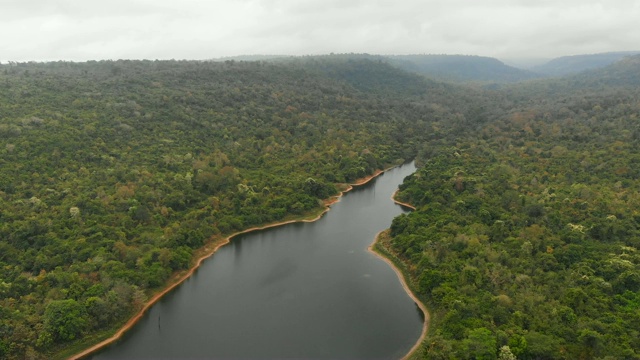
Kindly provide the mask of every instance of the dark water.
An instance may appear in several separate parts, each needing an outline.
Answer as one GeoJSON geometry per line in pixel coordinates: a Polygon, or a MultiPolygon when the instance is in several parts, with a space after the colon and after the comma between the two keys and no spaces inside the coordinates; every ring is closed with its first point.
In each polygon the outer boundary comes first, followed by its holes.
{"type": "Polygon", "coordinates": [[[240,236],[208,259],[192,277],[154,306],[143,319],[120,341],[96,355],[92,359],[161,358],[332,358],[399,358],[406,354],[420,336],[422,325],[422,313],[405,292],[390,266],[366,250],[377,233],[390,226],[391,219],[404,211],[389,198],[405,177],[415,171],[413,163],[389,171],[370,183],[348,193],[318,222],[292,224],[240,236]]]}

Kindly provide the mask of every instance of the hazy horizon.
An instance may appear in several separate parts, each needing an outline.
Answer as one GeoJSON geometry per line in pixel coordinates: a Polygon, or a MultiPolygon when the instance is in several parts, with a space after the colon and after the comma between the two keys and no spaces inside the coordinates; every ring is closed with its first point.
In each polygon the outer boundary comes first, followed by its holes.
{"type": "Polygon", "coordinates": [[[197,60],[253,54],[316,55],[335,53],[364,53],[384,55],[423,54],[456,54],[486,56],[501,59],[549,59],[562,56],[636,50],[640,41],[640,32],[634,30],[640,14],[640,3],[630,0],[623,0],[615,2],[570,0],[559,3],[548,0],[533,3],[523,0],[491,0],[480,3],[469,0],[393,0],[366,1],[362,0],[258,0],[216,1],[186,0],[179,2],[164,0],[116,0],[109,2],[66,0],[4,0],[2,6],[0,29],[5,35],[0,42],[0,59],[3,63],[9,61],[71,61],[133,59],[190,59],[197,60]]]}

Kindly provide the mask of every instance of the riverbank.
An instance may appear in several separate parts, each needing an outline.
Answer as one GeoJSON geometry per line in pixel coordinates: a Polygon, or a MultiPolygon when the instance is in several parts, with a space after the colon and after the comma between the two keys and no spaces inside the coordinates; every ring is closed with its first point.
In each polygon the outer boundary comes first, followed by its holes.
{"type": "Polygon", "coordinates": [[[400,190],[396,190],[392,196],[392,200],[397,204],[410,209],[414,211],[416,210],[416,207],[408,203],[403,202],[396,200],[396,196],[399,191],[400,190]]]}
{"type": "MultiPolygon", "coordinates": [[[[413,358],[416,354],[427,335],[430,319],[430,315],[428,309],[414,293],[409,285],[410,279],[409,274],[403,269],[399,260],[387,248],[388,240],[390,240],[390,229],[381,231],[377,234],[372,243],[367,249],[389,265],[393,269],[407,294],[415,302],[422,312],[424,316],[424,321],[421,335],[413,346],[406,355],[402,357],[402,360],[413,358]],[[386,243],[383,239],[387,239],[386,243]]],[[[416,208],[410,204],[397,201],[395,197],[398,191],[395,191],[391,198],[397,204],[415,210],[416,208]]]]}
{"type": "Polygon", "coordinates": [[[105,340],[101,341],[70,357],[67,359],[82,359],[116,342],[129,330],[138,322],[143,318],[147,311],[165,295],[173,290],[193,275],[196,270],[200,267],[203,261],[215,254],[221,247],[231,242],[232,239],[240,235],[255,231],[263,230],[275,227],[298,222],[314,222],[321,218],[324,214],[330,210],[330,206],[340,201],[341,197],[356,186],[364,185],[391,168],[383,170],[378,170],[369,176],[357,180],[351,184],[344,185],[339,194],[324,201],[324,208],[318,213],[307,214],[306,217],[302,217],[257,227],[253,227],[230,235],[224,238],[218,237],[211,238],[206,245],[195,251],[195,263],[189,270],[174,274],[166,287],[162,290],[151,297],[142,308],[111,336],[105,340]]]}

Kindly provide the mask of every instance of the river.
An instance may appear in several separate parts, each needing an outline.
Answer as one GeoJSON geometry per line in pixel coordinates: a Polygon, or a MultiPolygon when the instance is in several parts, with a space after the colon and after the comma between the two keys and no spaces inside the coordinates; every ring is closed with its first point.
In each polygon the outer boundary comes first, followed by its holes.
{"type": "Polygon", "coordinates": [[[416,171],[413,162],[388,171],[372,181],[347,193],[317,222],[291,224],[238,236],[203,263],[194,275],[152,307],[140,322],[119,341],[91,357],[96,360],[117,359],[236,358],[368,358],[399,358],[405,355],[418,339],[422,331],[423,314],[406,293],[391,267],[367,249],[378,232],[389,227],[393,218],[406,211],[391,201],[391,195],[406,176],[416,171]]]}

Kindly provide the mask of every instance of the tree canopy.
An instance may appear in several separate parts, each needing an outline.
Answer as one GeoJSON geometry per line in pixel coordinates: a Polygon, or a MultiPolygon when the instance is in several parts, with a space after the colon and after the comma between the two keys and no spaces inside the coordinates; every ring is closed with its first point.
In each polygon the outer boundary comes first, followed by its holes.
{"type": "Polygon", "coordinates": [[[513,105],[472,132],[456,132],[428,144],[421,152],[424,166],[401,185],[398,198],[415,206],[417,211],[394,219],[390,232],[392,237],[386,246],[406,268],[416,290],[432,312],[431,331],[422,347],[425,358],[500,358],[513,355],[519,359],[638,358],[640,351],[640,239],[638,151],[638,117],[640,113],[640,94],[637,87],[625,87],[633,76],[622,82],[612,76],[602,77],[598,88],[584,88],[583,84],[594,79],[596,74],[623,74],[619,71],[634,62],[630,60],[614,67],[577,77],[513,87],[503,97],[513,105]],[[538,92],[542,86],[565,89],[551,97],[538,92]]]}
{"type": "MultiPolygon", "coordinates": [[[[432,115],[403,95],[428,99],[435,104],[446,98],[450,88],[406,74],[384,63],[363,59],[323,57],[280,63],[249,62],[129,61],[14,63],[0,66],[0,273],[0,350],[5,358],[46,358],[94,333],[119,326],[145,303],[151,294],[166,285],[172,274],[190,267],[195,249],[243,229],[320,211],[324,199],[336,194],[341,185],[415,157],[420,142],[429,132],[432,115]]],[[[447,104],[438,106],[438,117],[456,116],[447,104]]]]}
{"type": "Polygon", "coordinates": [[[176,274],[190,267],[199,248],[244,229],[319,212],[326,200],[349,182],[415,157],[422,167],[401,186],[398,198],[416,206],[417,211],[394,219],[388,241],[380,244],[404,270],[414,289],[432,311],[432,327],[420,353],[427,358],[529,359],[548,358],[637,358],[640,350],[640,247],[638,120],[640,105],[637,56],[603,69],[571,77],[484,89],[441,83],[404,72],[373,56],[342,55],[259,61],[109,61],[0,64],[0,358],[14,359],[62,357],[65,349],[85,345],[120,326],[176,274]]]}

